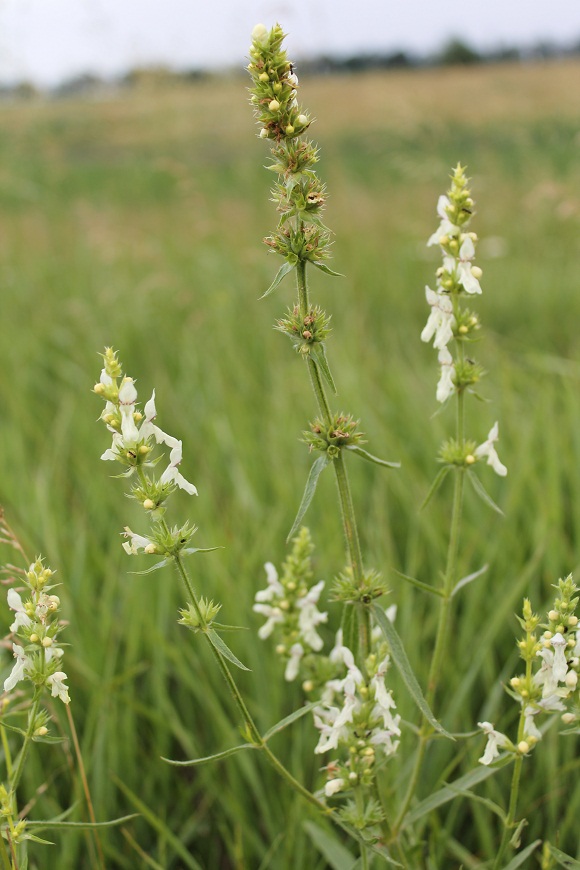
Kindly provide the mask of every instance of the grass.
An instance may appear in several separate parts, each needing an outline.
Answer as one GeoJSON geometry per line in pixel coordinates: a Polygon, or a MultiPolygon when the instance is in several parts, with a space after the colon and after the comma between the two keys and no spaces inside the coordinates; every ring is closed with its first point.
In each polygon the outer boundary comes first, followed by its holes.
{"type": "MultiPolygon", "coordinates": [[[[31,553],[42,551],[60,574],[64,612],[70,617],[67,657],[74,711],[98,819],[131,812],[137,795],[158,823],[145,813],[126,830],[101,835],[108,868],[146,867],[130,838],[162,868],[188,867],[172,836],[205,868],[325,868],[302,824],[312,814],[253,756],[240,756],[196,772],[171,769],[160,758],[206,755],[239,741],[233,707],[206,651],[175,624],[183,594],[169,572],[138,578],[119,545],[119,532],[140,517],[99,455],[109,444],[95,420],[101,408],[89,391],[99,372],[98,350],[113,344],[146,397],[155,385],[160,426],[184,439],[184,475],[196,483],[201,497],[179,502],[199,526],[196,545],[224,547],[190,563],[198,590],[223,602],[224,621],[252,626],[230,642],[252,673],[241,677],[253,713],[264,730],[302,701],[288,697],[277,662],[254,637],[253,593],[264,585],[263,561],[280,562],[310,461],[298,435],[315,412],[302,366],[272,324],[293,298],[290,278],[267,300],[257,303],[279,265],[259,244],[274,222],[264,144],[257,141],[242,79],[157,91],[135,91],[103,101],[4,105],[0,137],[0,281],[2,292],[0,499],[31,553]]],[[[470,496],[460,566],[466,574],[489,562],[489,571],[460,597],[441,704],[448,728],[470,731],[481,718],[507,728],[512,706],[499,685],[517,668],[513,641],[521,598],[527,593],[538,610],[551,599],[551,583],[579,566],[580,394],[579,152],[580,64],[566,63],[301,80],[303,101],[318,119],[312,133],[322,148],[320,170],[332,194],[326,219],[336,234],[334,267],[346,278],[312,275],[313,298],[334,314],[329,356],[340,391],[339,406],[361,418],[372,451],[403,462],[401,471],[384,473],[353,461],[351,471],[366,561],[386,574],[399,609],[398,626],[419,676],[426,679],[435,626],[431,603],[398,579],[395,569],[431,582],[444,565],[450,493],[444,489],[425,513],[417,510],[437,469],[435,453],[453,425],[445,411],[435,416],[436,356],[418,338],[427,315],[423,289],[439,263],[424,243],[435,227],[435,204],[454,162],[467,163],[478,208],[479,260],[484,272],[481,312],[486,337],[476,351],[489,374],[483,388],[491,403],[473,408],[473,438],[480,439],[500,419],[500,456],[510,469],[506,482],[484,478],[506,515],[502,520],[470,496]]],[[[528,819],[525,843],[559,830],[559,847],[580,858],[576,821],[580,800],[573,738],[557,738],[557,727],[547,736],[524,771],[521,811],[528,819]]],[[[480,804],[453,802],[427,846],[433,867],[454,866],[461,848],[466,868],[493,854],[496,822],[480,804]]],[[[323,480],[307,518],[317,547],[316,574],[329,580],[343,567],[343,547],[330,478],[323,480]]],[[[29,812],[31,819],[56,815],[71,799],[67,756],[40,746],[32,757],[26,796],[41,782],[47,785],[29,812]]],[[[312,725],[303,720],[275,747],[296,775],[315,786],[312,725]]],[[[84,835],[57,836],[57,847],[33,846],[30,867],[93,866],[84,835]]],[[[441,745],[421,793],[427,794],[443,768],[450,779],[471,767],[482,748],[478,737],[453,755],[441,745]]],[[[503,803],[509,774],[502,771],[477,790],[503,803]]],[[[403,792],[406,769],[399,759],[386,770],[384,789],[403,792]]],[[[397,700],[404,718],[416,718],[394,676],[397,700]]]]}

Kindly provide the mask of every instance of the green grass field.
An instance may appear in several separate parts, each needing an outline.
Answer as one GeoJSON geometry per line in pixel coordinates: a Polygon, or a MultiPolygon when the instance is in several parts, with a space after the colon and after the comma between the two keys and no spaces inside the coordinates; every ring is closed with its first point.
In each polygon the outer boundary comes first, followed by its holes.
{"type": "MultiPolygon", "coordinates": [[[[141,578],[128,572],[147,565],[127,558],[119,544],[123,525],[139,528],[139,512],[99,456],[109,445],[91,389],[100,372],[99,350],[113,344],[146,399],[155,385],[160,426],[184,439],[183,473],[199,487],[199,499],[176,498],[181,510],[200,526],[195,545],[223,549],[196,557],[191,566],[198,592],[223,602],[223,621],[252,627],[231,637],[232,648],[253,670],[240,678],[259,725],[265,729],[302,702],[298,689],[289,698],[278,661],[254,633],[261,621],[250,609],[267,559],[280,564],[310,463],[299,434],[316,412],[303,365],[272,325],[294,299],[290,278],[265,301],[257,302],[280,264],[259,242],[275,224],[265,143],[257,141],[243,78],[158,90],[139,90],[100,100],[6,105],[0,108],[0,285],[2,289],[0,501],[31,555],[42,551],[61,579],[72,704],[97,816],[101,820],[139,810],[139,820],[101,835],[107,868],[325,868],[302,824],[312,814],[255,755],[240,756],[212,767],[176,771],[159,759],[209,755],[238,741],[236,714],[209,654],[175,622],[183,593],[169,570],[141,578]]],[[[398,627],[418,675],[425,680],[436,626],[432,604],[397,577],[396,569],[432,583],[444,566],[451,492],[444,487],[424,513],[418,509],[436,472],[439,444],[452,431],[452,412],[435,413],[436,354],[418,339],[428,313],[423,291],[438,265],[438,253],[424,246],[436,225],[435,205],[454,163],[467,164],[477,208],[484,339],[475,352],[489,373],[482,390],[490,400],[471,409],[475,440],[500,420],[500,454],[510,471],[504,482],[485,469],[485,484],[506,513],[501,519],[468,492],[460,571],[465,575],[489,562],[487,575],[467,588],[456,610],[449,670],[442,681],[446,728],[470,732],[482,718],[508,728],[517,711],[500,686],[516,669],[514,613],[528,594],[539,611],[552,597],[551,583],[579,566],[580,550],[580,63],[485,67],[301,80],[301,99],[317,119],[311,134],[321,147],[320,171],[331,192],[326,221],[335,232],[333,267],[345,278],[312,275],[312,298],[334,315],[328,354],[340,392],[336,407],[360,417],[371,451],[403,463],[397,472],[352,463],[351,476],[366,562],[384,572],[399,608],[398,627]]],[[[526,764],[521,799],[525,843],[558,833],[557,846],[580,858],[577,740],[558,737],[556,725],[526,764]]],[[[443,809],[429,844],[430,868],[474,867],[493,854],[498,822],[482,804],[457,800],[443,809]]],[[[50,818],[77,799],[73,820],[87,817],[70,752],[38,746],[32,757],[25,789],[29,818],[50,818]]],[[[307,518],[316,544],[316,577],[331,579],[344,565],[342,534],[330,478],[323,480],[307,518]]],[[[31,848],[30,868],[92,867],[93,840],[74,833],[31,848]]],[[[316,787],[313,725],[304,719],[275,747],[295,775],[316,787]]],[[[452,751],[442,744],[420,793],[471,768],[483,747],[479,736],[452,751]]],[[[401,794],[408,772],[402,754],[385,770],[385,793],[401,794]]],[[[509,773],[502,770],[477,791],[502,802],[508,797],[509,773]]],[[[404,719],[417,718],[394,674],[396,700],[404,719]]]]}

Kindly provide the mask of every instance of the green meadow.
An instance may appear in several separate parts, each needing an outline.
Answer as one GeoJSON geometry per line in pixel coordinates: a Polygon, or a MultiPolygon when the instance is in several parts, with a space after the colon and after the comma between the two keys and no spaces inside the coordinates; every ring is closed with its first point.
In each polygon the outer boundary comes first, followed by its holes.
{"type": "MultiPolygon", "coordinates": [[[[311,462],[300,434],[316,413],[304,365],[273,324],[294,300],[291,277],[266,299],[258,302],[281,263],[260,242],[275,226],[265,143],[258,140],[242,76],[168,88],[144,87],[94,99],[6,104],[0,107],[0,283],[2,298],[0,361],[0,501],[31,558],[42,552],[61,583],[71,704],[97,820],[138,812],[138,819],[99,834],[106,868],[213,868],[256,870],[331,867],[310,838],[312,812],[254,752],[198,768],[171,768],[163,759],[207,756],[240,742],[237,713],[205,644],[176,623],[185,596],[169,568],[143,577],[130,572],[148,567],[146,557],[127,557],[120,545],[124,525],[140,530],[141,514],[112,465],[99,460],[111,439],[100,422],[101,402],[90,392],[101,371],[100,351],[112,344],[146,401],[155,386],[159,426],[184,440],[183,474],[199,489],[199,498],[176,495],[168,521],[192,519],[199,528],[193,545],[221,549],[193,557],[189,566],[198,593],[223,603],[222,621],[250,628],[227,636],[229,645],[252,672],[239,674],[252,713],[263,731],[303,703],[299,686],[287,686],[273,648],[258,640],[252,596],[265,585],[264,561],[280,564],[311,462]]],[[[423,512],[419,508],[436,473],[439,445],[453,430],[453,412],[436,404],[437,353],[418,339],[428,315],[424,291],[439,264],[439,252],[424,245],[437,225],[436,204],[457,161],[467,166],[477,210],[472,226],[480,238],[482,340],[472,348],[487,372],[480,402],[471,401],[467,436],[479,440],[500,420],[499,454],[510,472],[504,481],[482,468],[484,484],[505,513],[500,517],[468,490],[459,576],[489,566],[457,599],[439,705],[447,729],[470,733],[482,719],[512,729],[518,710],[501,686],[519,669],[514,639],[524,594],[540,613],[553,598],[552,584],[580,566],[580,62],[420,71],[301,79],[301,101],[316,119],[311,135],[321,146],[320,172],[331,194],[325,220],[335,233],[332,266],[345,277],[311,274],[311,298],[333,314],[328,356],[340,392],[334,404],[359,418],[371,451],[402,464],[388,471],[353,460],[349,466],[365,561],[385,575],[398,608],[397,627],[419,679],[426,680],[436,625],[434,601],[400,578],[398,571],[434,584],[445,563],[451,494],[445,484],[423,512]]],[[[559,736],[556,722],[525,764],[520,801],[524,845],[549,835],[559,848],[580,859],[577,737],[559,736]]],[[[474,868],[494,855],[500,823],[482,802],[458,799],[441,807],[426,833],[425,868],[474,868]]],[[[22,790],[28,818],[52,818],[76,801],[71,821],[89,818],[71,745],[35,745],[22,790]]],[[[329,583],[345,564],[342,533],[330,474],[324,475],[306,518],[316,545],[315,574],[329,583]]],[[[30,868],[96,868],[95,838],[73,831],[31,848],[30,868]]],[[[455,746],[437,742],[419,798],[474,767],[485,743],[479,733],[455,746]]],[[[311,752],[317,739],[307,716],[272,744],[292,772],[314,790],[321,758],[311,752]]],[[[386,800],[400,800],[409,776],[413,738],[408,728],[401,752],[384,770],[386,800]]],[[[491,775],[474,793],[506,804],[509,769],[491,775]]],[[[417,715],[393,669],[394,694],[403,720],[416,724],[417,715]]],[[[66,716],[55,706],[56,729],[69,734],[66,716]]],[[[336,626],[336,604],[325,606],[336,626]]],[[[3,668],[12,667],[8,643],[3,668]]],[[[16,559],[4,546],[3,562],[16,559]]],[[[11,617],[2,604],[6,632],[11,617]]]]}

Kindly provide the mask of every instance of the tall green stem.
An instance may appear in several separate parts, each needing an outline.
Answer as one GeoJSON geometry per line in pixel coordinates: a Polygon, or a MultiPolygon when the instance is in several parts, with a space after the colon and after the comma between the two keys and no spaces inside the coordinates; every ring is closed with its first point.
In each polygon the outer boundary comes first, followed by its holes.
{"type": "MultiPolygon", "coordinates": [[[[356,518],[347,471],[342,452],[339,453],[332,462],[335,472],[343,527],[348,553],[349,563],[355,583],[360,589],[364,579],[364,571],[356,518]]],[[[312,358],[308,358],[308,364],[310,379],[320,412],[328,424],[332,419],[330,409],[318,367],[312,358]]],[[[298,298],[301,314],[305,318],[309,311],[309,300],[306,276],[306,262],[300,260],[296,265],[298,298]]],[[[370,653],[370,616],[367,607],[361,607],[358,614],[359,642],[363,659],[370,653]]]]}
{"type": "MultiPolygon", "coordinates": [[[[432,707],[442,669],[441,665],[447,648],[451,615],[452,593],[457,580],[457,566],[459,550],[459,542],[463,510],[463,502],[465,470],[458,467],[455,471],[455,478],[448,549],[435,644],[428,677],[426,696],[427,704],[432,707]]],[[[414,766],[403,802],[393,828],[393,833],[396,838],[416,790],[420,777],[427,746],[433,732],[432,726],[424,718],[420,731],[414,766]]],[[[457,395],[456,418],[456,439],[458,444],[463,444],[465,435],[464,418],[464,394],[461,389],[457,395]]],[[[459,358],[463,359],[463,345],[459,342],[459,358]]]]}
{"type": "Polygon", "coordinates": [[[34,732],[42,687],[36,687],[33,699],[29,713],[27,729],[22,746],[13,775],[10,781],[11,792],[15,795],[23,773],[25,764],[34,732]]]}
{"type": "Polygon", "coordinates": [[[310,792],[297,780],[291,774],[269,748],[263,739],[248,709],[230,670],[224,657],[213,645],[203,629],[208,627],[203,618],[195,592],[188,574],[179,555],[174,555],[174,563],[183,582],[200,622],[200,626],[235,703],[246,726],[248,736],[254,745],[263,752],[271,765],[288,784],[310,803],[323,813],[330,814],[327,806],[310,792]]]}

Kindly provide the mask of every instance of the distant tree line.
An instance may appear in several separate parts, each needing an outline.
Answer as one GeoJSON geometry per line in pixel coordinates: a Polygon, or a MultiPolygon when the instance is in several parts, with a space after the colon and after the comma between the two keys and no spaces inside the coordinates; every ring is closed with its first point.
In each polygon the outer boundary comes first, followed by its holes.
{"type": "MultiPolygon", "coordinates": [[[[393,70],[409,68],[470,65],[500,63],[520,63],[580,56],[580,40],[567,45],[563,45],[544,41],[525,48],[515,46],[502,46],[486,51],[480,51],[461,38],[453,37],[436,53],[426,56],[402,50],[383,52],[360,53],[351,55],[326,55],[300,60],[300,73],[319,75],[346,73],[350,74],[374,70],[393,70]]],[[[55,97],[67,97],[80,96],[127,88],[157,88],[171,85],[194,83],[218,77],[218,72],[202,69],[174,70],[169,67],[159,65],[132,69],[120,78],[113,80],[86,73],[68,79],[48,92],[55,97]]],[[[45,94],[28,80],[10,85],[0,85],[0,99],[23,100],[33,99],[45,94]]]]}

